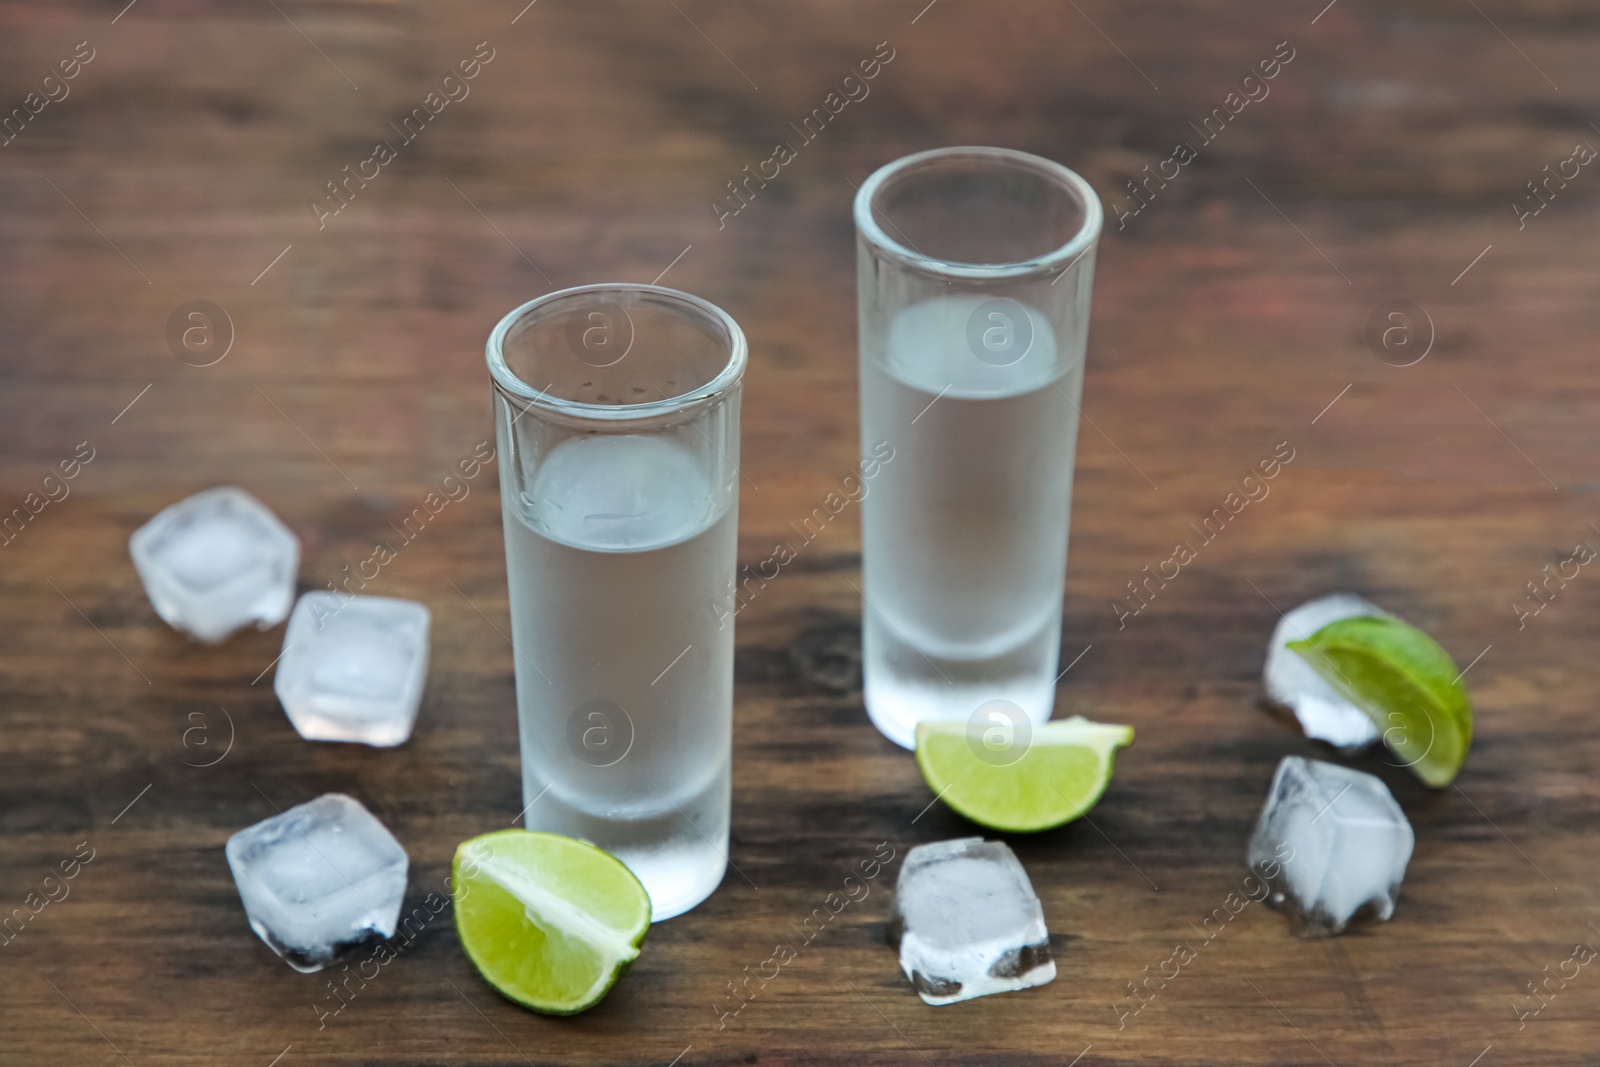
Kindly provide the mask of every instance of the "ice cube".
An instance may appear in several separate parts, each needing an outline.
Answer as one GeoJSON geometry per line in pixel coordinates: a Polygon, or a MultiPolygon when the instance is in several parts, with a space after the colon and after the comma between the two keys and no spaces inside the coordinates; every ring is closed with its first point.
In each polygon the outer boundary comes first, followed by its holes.
{"type": "Polygon", "coordinates": [[[390,832],[354,798],[331,792],[236,833],[227,841],[226,854],[251,926],[258,936],[296,970],[313,973],[368,938],[393,936],[407,881],[408,856],[390,832]]]}
{"type": "Polygon", "coordinates": [[[282,621],[291,609],[298,564],[299,543],[289,529],[262,503],[239,488],[221,487],[203,491],[162,510],[130,537],[130,553],[155,611],[172,627],[212,644],[250,623],[264,630],[282,621]]]}
{"type": "Polygon", "coordinates": [[[909,851],[899,874],[889,929],[889,941],[899,949],[902,969],[924,1002],[938,1006],[989,994],[1027,988],[1051,982],[1056,974],[1041,906],[1025,870],[1007,845],[974,837],[919,846],[909,851]]]}
{"type": "Polygon", "coordinates": [[[316,590],[301,596],[291,616],[275,676],[275,691],[299,735],[310,740],[362,742],[374,746],[395,746],[409,738],[421,699],[428,666],[429,611],[421,604],[407,600],[369,596],[342,596],[316,590]]]}
{"type": "Polygon", "coordinates": [[[1325,936],[1342,932],[1352,922],[1390,919],[1414,844],[1413,830],[1384,782],[1372,775],[1323,761],[1290,756],[1281,760],[1249,846],[1248,865],[1272,884],[1268,904],[1289,912],[1297,933],[1303,936],[1325,936]]]}
{"type": "Polygon", "coordinates": [[[1323,678],[1300,654],[1285,647],[1289,641],[1306,639],[1331,622],[1355,616],[1389,616],[1381,608],[1352,593],[1337,593],[1304,603],[1283,616],[1272,633],[1262,677],[1268,701],[1291,709],[1307,736],[1327,742],[1346,751],[1357,751],[1377,740],[1380,732],[1367,715],[1323,678]]]}

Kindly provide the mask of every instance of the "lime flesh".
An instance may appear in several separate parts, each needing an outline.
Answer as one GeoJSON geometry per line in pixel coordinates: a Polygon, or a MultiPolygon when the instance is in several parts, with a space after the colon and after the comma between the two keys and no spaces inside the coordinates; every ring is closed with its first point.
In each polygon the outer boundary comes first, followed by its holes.
{"type": "Polygon", "coordinates": [[[1114,751],[1133,742],[1132,727],[1095,723],[1080,716],[1032,727],[1027,737],[1008,741],[1014,747],[989,749],[970,724],[957,721],[923,721],[916,729],[916,759],[929,786],[955,811],[983,826],[1002,831],[1031,832],[1053,828],[1077,818],[1093,807],[1105,790],[1112,774],[1114,751]]]}
{"type": "Polygon", "coordinates": [[[1397,619],[1385,617],[1351,617],[1330,623],[1305,640],[1289,642],[1287,647],[1300,655],[1324,678],[1369,716],[1380,732],[1384,743],[1427,785],[1437,788],[1450,784],[1462,766],[1471,742],[1473,719],[1470,701],[1457,669],[1449,654],[1424,632],[1397,619]]]}
{"type": "Polygon", "coordinates": [[[462,946],[483,977],[505,997],[538,1012],[565,1015],[578,1013],[600,1002],[639,952],[651,920],[650,898],[636,877],[616,858],[589,843],[549,833],[509,829],[472,838],[458,846],[453,865],[452,890],[456,923],[462,946]]]}

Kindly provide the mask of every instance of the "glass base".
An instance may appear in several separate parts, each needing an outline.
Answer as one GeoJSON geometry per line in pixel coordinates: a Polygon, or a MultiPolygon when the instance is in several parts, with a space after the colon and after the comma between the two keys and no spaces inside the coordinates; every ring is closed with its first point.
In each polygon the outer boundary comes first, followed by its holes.
{"type": "Polygon", "coordinates": [[[621,850],[615,853],[643,883],[651,899],[653,923],[672,918],[690,910],[710,897],[723,881],[727,866],[727,839],[725,835],[720,843],[702,841],[698,843],[654,850],[621,850]]]}
{"type": "Polygon", "coordinates": [[[728,863],[730,807],[730,775],[725,769],[705,787],[672,800],[658,793],[661,804],[651,811],[632,810],[627,817],[593,812],[560,788],[525,776],[524,790],[533,798],[524,817],[527,829],[561,834],[591,842],[622,861],[644,886],[651,900],[653,922],[680,915],[707,899],[722,882],[728,863]]]}
{"type": "Polygon", "coordinates": [[[1054,703],[1059,621],[1046,626],[1037,634],[1002,654],[977,658],[956,658],[922,653],[869,613],[863,628],[864,699],[870,720],[887,738],[903,748],[914,749],[916,724],[923,720],[967,721],[987,702],[1002,700],[1018,706],[1030,722],[1041,724],[1050,719],[1054,703]]]}

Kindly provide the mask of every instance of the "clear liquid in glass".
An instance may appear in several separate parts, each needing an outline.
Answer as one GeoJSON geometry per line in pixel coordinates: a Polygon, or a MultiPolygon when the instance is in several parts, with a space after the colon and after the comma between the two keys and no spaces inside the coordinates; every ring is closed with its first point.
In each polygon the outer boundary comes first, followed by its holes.
{"type": "Polygon", "coordinates": [[[590,840],[625,862],[649,892],[656,921],[680,914],[709,896],[724,876],[728,846],[732,701],[732,617],[716,610],[715,594],[731,584],[737,507],[713,491],[700,460],[682,446],[657,436],[578,436],[556,446],[540,463],[524,499],[507,506],[505,522],[527,827],[590,840]]]}
{"type": "Polygon", "coordinates": [[[913,748],[915,723],[922,719],[965,719],[989,700],[1010,700],[1037,723],[1050,718],[1059,650],[1070,499],[1078,416],[1072,400],[1081,390],[1082,360],[1061,358],[1049,320],[1030,310],[1033,341],[1021,359],[1003,366],[976,356],[967,327],[984,298],[959,294],[916,303],[898,312],[888,328],[885,350],[862,352],[863,444],[887,441],[895,450],[863,502],[865,703],[871,718],[886,737],[913,748]]]}

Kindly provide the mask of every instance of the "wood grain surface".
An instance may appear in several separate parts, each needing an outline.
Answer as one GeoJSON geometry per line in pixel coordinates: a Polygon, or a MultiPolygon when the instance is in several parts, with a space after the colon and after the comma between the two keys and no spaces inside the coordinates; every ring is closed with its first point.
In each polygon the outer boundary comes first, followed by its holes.
{"type": "Polygon", "coordinates": [[[1582,544],[1600,545],[1596,244],[1600,177],[1574,147],[1600,145],[1600,16],[1575,0],[1140,4],[894,0],[789,3],[305,0],[0,1],[0,373],[0,513],[26,508],[0,547],[0,908],[20,908],[65,861],[93,857],[0,947],[0,1064],[336,1064],[1592,1064],[1600,1061],[1600,974],[1565,963],[1597,930],[1600,578],[1587,568],[1527,595],[1582,544]],[[658,277],[728,308],[751,341],[744,410],[740,559],[757,562],[851,470],[858,454],[852,186],[899,154],[963,142],[1010,145],[1060,160],[1088,177],[1106,202],[1085,390],[1068,582],[1058,712],[1134,724],[1139,737],[1091,818],[1013,843],[1042,897],[1061,974],[1046,988],[934,1009],[916,999],[882,939],[895,862],[808,944],[795,930],[872,853],[974,832],[930,795],[911,759],[870,728],[860,703],[858,515],[841,514],[738,617],[732,862],[738,867],[703,907],[654,929],[634,970],[597,1009],[568,1020],[535,1017],[500,999],[472,970],[445,910],[333,1016],[327,976],[296,975],[250,933],[222,852],[233,831],[330,789],[357,795],[398,835],[412,858],[408,911],[443,886],[458,841],[511,823],[521,807],[505,572],[493,467],[401,550],[369,591],[421,600],[433,611],[432,671],[414,739],[395,751],[300,741],[270,690],[281,629],[198,647],[155,617],[127,555],[128,534],[161,507],[212,484],[239,484],[266,501],[302,539],[301,589],[321,588],[355,565],[491,432],[483,338],[506,309],[556,286],[658,277]],[[1263,647],[1280,609],[1336,588],[1355,590],[1431,631],[1469,671],[1479,731],[1458,787],[1430,793],[1376,756],[1358,762],[1389,782],[1416,828],[1416,849],[1393,922],[1336,940],[1297,941],[1280,916],[1250,904],[1141,1007],[1128,996],[1242,884],[1244,845],[1279,758],[1324,751],[1258,704],[1263,647]],[[1113,603],[1283,441],[1293,462],[1137,615],[1120,619],[1113,603]],[[713,206],[883,43],[894,56],[736,216],[713,206]],[[170,341],[173,314],[198,299],[223,309],[210,350],[170,341]],[[1394,300],[1413,302],[1411,349],[1368,345],[1369,319],[1394,300]],[[784,943],[799,953],[734,1016],[729,990],[784,943]],[[327,185],[363,167],[381,141],[394,155],[335,201],[327,185]],[[1129,197],[1185,141],[1195,158],[1129,197]],[[1243,80],[1281,48],[1294,56],[1266,83],[1243,80]],[[443,81],[480,54],[475,78],[443,81]]]}

